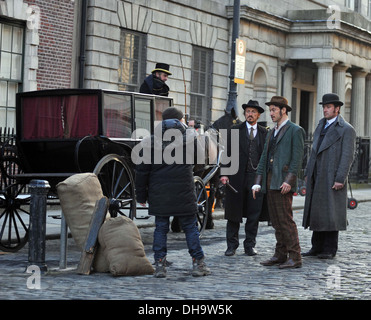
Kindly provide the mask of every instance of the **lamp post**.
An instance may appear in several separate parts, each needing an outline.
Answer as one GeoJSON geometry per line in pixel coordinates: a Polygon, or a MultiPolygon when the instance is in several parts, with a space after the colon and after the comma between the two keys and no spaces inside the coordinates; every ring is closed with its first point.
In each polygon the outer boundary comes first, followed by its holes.
{"type": "Polygon", "coordinates": [[[237,102],[237,85],[234,81],[235,75],[235,68],[236,46],[236,40],[239,36],[240,12],[240,0],[234,0],[233,19],[232,42],[231,54],[230,75],[229,74],[230,81],[228,97],[227,106],[226,110],[230,111],[233,109],[235,110],[235,114],[238,115],[237,102]]]}

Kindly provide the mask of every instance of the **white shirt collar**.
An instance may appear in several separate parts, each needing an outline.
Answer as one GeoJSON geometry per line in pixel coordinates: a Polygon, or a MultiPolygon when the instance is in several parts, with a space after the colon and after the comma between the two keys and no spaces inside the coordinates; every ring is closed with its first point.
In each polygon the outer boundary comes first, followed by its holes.
{"type": "Polygon", "coordinates": [[[327,120],[327,122],[329,125],[336,121],[337,120],[337,116],[329,120],[327,120]]]}
{"type": "Polygon", "coordinates": [[[257,128],[257,122],[256,124],[252,126],[246,121],[246,125],[249,130],[250,130],[251,127],[255,128],[253,129],[256,130],[257,128]]]}
{"type": "Polygon", "coordinates": [[[287,123],[289,119],[285,120],[284,123],[283,121],[279,127],[275,126],[275,131],[274,135],[276,136],[281,128],[287,123]]]}

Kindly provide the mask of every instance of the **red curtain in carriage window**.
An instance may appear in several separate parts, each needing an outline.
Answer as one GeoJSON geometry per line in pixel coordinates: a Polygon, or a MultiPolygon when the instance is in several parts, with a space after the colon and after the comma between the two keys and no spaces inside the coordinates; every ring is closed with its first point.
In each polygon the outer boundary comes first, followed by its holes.
{"type": "Polygon", "coordinates": [[[54,97],[23,97],[22,112],[23,138],[26,139],[55,138],[62,138],[63,136],[61,97],[56,96],[54,97]]]}
{"type": "Polygon", "coordinates": [[[66,96],[64,99],[64,107],[65,113],[64,118],[65,122],[64,135],[65,138],[81,138],[88,135],[98,135],[98,95],[74,95],[72,96],[66,96]]]}
{"type": "Polygon", "coordinates": [[[65,96],[33,97],[28,97],[23,99],[23,135],[24,139],[73,138],[81,138],[88,135],[98,135],[98,97],[94,95],[77,95],[69,96],[65,96]]]}

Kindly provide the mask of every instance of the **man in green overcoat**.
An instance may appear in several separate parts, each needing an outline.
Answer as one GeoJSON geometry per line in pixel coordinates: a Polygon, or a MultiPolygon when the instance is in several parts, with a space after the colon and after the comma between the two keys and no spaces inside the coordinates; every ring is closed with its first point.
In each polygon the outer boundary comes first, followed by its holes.
{"type": "Polygon", "coordinates": [[[255,185],[252,187],[254,199],[260,190],[267,195],[268,208],[270,220],[275,231],[276,243],[275,254],[269,259],[260,263],[265,266],[278,265],[281,269],[301,267],[302,263],[301,258],[301,251],[299,243],[297,227],[293,219],[292,205],[293,195],[297,188],[297,174],[301,168],[304,149],[304,129],[289,120],[288,116],[288,112],[292,110],[286,98],[279,96],[273,96],[270,101],[265,104],[269,106],[270,115],[272,120],[276,125],[268,134],[256,174],[255,185]]]}

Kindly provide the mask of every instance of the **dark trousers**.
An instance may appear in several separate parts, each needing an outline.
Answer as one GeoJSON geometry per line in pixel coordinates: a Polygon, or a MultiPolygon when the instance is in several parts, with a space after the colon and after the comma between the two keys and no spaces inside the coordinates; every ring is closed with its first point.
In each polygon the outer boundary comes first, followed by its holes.
{"type": "MultiPolygon", "coordinates": [[[[263,200],[263,193],[257,193],[257,199],[253,200],[251,188],[254,184],[255,174],[254,172],[250,173],[245,173],[244,187],[242,191],[244,196],[243,209],[246,217],[245,230],[245,239],[243,243],[245,250],[249,247],[255,247],[256,243],[256,238],[258,230],[259,219],[261,212],[263,200]]],[[[226,233],[227,247],[232,249],[236,249],[239,245],[239,236],[240,222],[228,220],[227,223],[226,233]]]]}
{"type": "Polygon", "coordinates": [[[319,253],[331,254],[335,256],[338,248],[338,236],[339,232],[337,231],[313,231],[311,242],[312,244],[312,251],[319,253]]]}
{"type": "MultiPolygon", "coordinates": [[[[189,253],[191,257],[197,259],[201,259],[204,255],[203,251],[201,247],[199,236],[199,232],[197,226],[197,222],[196,215],[187,215],[185,216],[179,216],[179,221],[183,230],[185,234],[189,253]]],[[[163,259],[167,254],[167,234],[169,231],[169,216],[155,216],[155,225],[156,225],[154,233],[153,246],[154,256],[155,260],[163,259]]]]}
{"type": "MultiPolygon", "coordinates": [[[[228,248],[236,249],[239,245],[239,236],[240,222],[236,222],[228,220],[227,223],[226,233],[227,243],[228,248]]],[[[256,237],[258,229],[258,225],[259,221],[252,221],[247,218],[245,225],[245,233],[246,237],[243,243],[245,250],[249,247],[255,247],[256,241],[256,237]]]]}
{"type": "MultiPolygon", "coordinates": [[[[292,205],[293,195],[291,191],[283,195],[279,190],[268,190],[267,194],[268,208],[270,218],[272,225],[275,230],[276,244],[274,256],[280,260],[284,260],[288,257],[295,261],[301,261],[301,249],[299,243],[298,233],[296,224],[293,219],[292,205]]],[[[267,184],[269,187],[271,175],[269,173],[268,176],[267,184]]]]}

